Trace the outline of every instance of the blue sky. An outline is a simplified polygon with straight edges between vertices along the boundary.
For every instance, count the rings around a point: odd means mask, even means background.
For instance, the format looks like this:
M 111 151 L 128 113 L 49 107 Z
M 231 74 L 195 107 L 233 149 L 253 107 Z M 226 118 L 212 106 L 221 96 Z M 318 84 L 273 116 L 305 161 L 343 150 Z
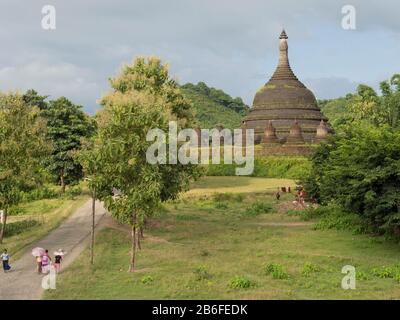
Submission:
M 333 98 L 353 91 L 360 82 L 377 87 L 379 82 L 400 71 L 400 2 L 396 0 L 346 0 L 281 0 L 277 1 L 245 0 L 113 0 L 58 1 L 50 0 L 0 0 L 0 90 L 24 90 L 31 88 L 55 98 L 63 95 L 84 106 L 86 111 L 93 113 L 98 107 L 96 102 L 108 89 L 108 78 L 116 74 L 124 63 L 128 63 L 137 55 L 157 55 L 170 64 L 171 74 L 181 83 L 203 81 L 212 86 L 220 88 L 235 97 L 240 96 L 250 105 L 257 89 L 266 82 L 274 71 L 278 58 L 278 37 L 283 25 L 289 37 L 289 56 L 292 68 L 300 80 L 313 90 L 317 98 Z M 356 7 L 356 30 L 344 30 L 341 26 L 341 7 L 347 3 Z M 56 7 L 56 30 L 46 31 L 41 28 L 42 7 L 48 4 Z

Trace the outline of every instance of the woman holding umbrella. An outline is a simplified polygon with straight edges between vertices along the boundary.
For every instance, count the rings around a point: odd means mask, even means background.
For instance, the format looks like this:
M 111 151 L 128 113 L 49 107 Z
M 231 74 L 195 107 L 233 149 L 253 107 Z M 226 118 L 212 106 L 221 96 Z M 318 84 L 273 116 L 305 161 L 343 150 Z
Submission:
M 37 247 L 32 250 L 32 254 L 35 258 L 36 260 L 37 269 L 37 273 L 40 274 L 42 273 L 42 257 L 45 253 L 45 251 L 43 248 Z

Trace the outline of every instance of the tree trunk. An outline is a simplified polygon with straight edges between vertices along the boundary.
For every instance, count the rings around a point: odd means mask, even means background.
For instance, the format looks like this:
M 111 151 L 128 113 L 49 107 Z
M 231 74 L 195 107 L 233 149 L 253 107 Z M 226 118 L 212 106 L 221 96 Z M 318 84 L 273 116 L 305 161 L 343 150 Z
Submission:
M 92 198 L 92 217 L 91 236 L 91 263 L 93 266 L 94 262 L 94 251 L 95 233 L 95 207 L 96 195 L 96 191 L 97 190 L 93 189 Z
M 136 220 L 135 215 L 132 216 L 131 235 L 131 259 L 130 263 L 129 272 L 134 272 L 135 263 L 136 249 L 137 244 L 136 235 Z
M 61 192 L 63 195 L 65 192 L 65 188 L 64 173 L 64 169 L 62 169 L 60 175 Z
M 3 243 L 3 238 L 5 234 L 5 231 L 7 219 L 7 209 L 4 209 L 3 216 L 3 222 L 0 232 L 0 244 Z

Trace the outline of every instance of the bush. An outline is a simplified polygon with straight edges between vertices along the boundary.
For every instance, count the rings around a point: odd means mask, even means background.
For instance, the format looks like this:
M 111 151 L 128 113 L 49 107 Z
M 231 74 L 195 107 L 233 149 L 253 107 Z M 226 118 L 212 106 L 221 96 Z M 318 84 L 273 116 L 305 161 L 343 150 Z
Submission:
M 254 170 L 251 176 L 256 177 L 279 178 L 304 179 L 304 177 L 308 176 L 311 165 L 310 161 L 305 157 L 275 156 L 256 156 L 254 163 Z M 205 165 L 206 175 L 211 176 L 236 176 L 235 170 L 238 166 L 235 164 L 210 164 L 206 166 Z
M 236 276 L 230 280 L 230 282 L 229 286 L 234 289 L 243 289 L 252 287 L 254 284 L 248 279 L 244 277 L 240 276 Z
M 205 266 L 200 266 L 196 268 L 194 272 L 197 281 L 206 280 L 210 279 L 211 278 L 211 274 L 210 274 Z
M 314 273 L 319 272 L 320 270 L 320 268 L 316 265 L 309 262 L 306 262 L 303 266 L 301 273 L 303 276 L 307 277 Z
M 265 268 L 265 273 L 268 275 L 273 275 L 271 276 L 275 279 L 287 279 L 289 278 L 289 274 L 287 273 L 282 265 L 274 263 L 269 263 Z
M 358 215 L 350 213 L 346 213 L 337 211 L 334 211 L 329 214 L 323 215 L 319 221 L 315 224 L 314 229 L 317 230 L 325 230 L 329 229 L 340 230 L 348 230 L 354 233 L 366 233 L 367 229 L 362 220 Z
M 25 220 L 10 223 L 6 224 L 5 232 L 5 236 L 8 237 L 19 234 L 30 229 L 31 228 L 40 224 L 37 220 L 29 219 Z M 0 224 L 0 229 L 2 226 L 2 224 Z
M 148 275 L 146 276 L 145 276 L 141 278 L 141 283 L 143 284 L 147 284 L 145 285 L 153 283 L 154 279 L 152 276 Z
M 383 266 L 381 267 L 373 268 L 371 271 L 371 273 L 375 276 L 379 278 L 396 278 L 396 279 L 400 277 L 400 270 L 399 266 Z
M 256 216 L 261 214 L 268 213 L 272 211 L 272 206 L 270 203 L 260 202 L 262 201 L 258 201 L 254 203 L 248 208 L 244 211 L 243 215 L 248 216 Z
M 385 126 L 377 127 L 363 122 L 355 123 L 343 127 L 325 143 L 320 144 L 312 158 L 312 169 L 303 184 L 309 194 L 323 204 L 327 203 L 333 200 L 337 203 L 347 212 L 352 212 L 356 214 L 369 225 L 374 227 L 374 231 L 390 234 L 400 235 L 400 214 L 399 210 L 400 196 L 399 188 L 400 182 L 399 168 L 400 164 L 400 131 Z
M 82 194 L 82 188 L 79 186 L 71 186 L 66 190 L 64 195 L 68 198 L 71 199 L 73 199 L 78 196 Z
M 27 202 L 45 199 L 50 199 L 57 198 L 59 195 L 56 191 L 49 188 L 45 186 L 38 188 L 27 192 L 25 191 L 20 192 L 21 202 Z

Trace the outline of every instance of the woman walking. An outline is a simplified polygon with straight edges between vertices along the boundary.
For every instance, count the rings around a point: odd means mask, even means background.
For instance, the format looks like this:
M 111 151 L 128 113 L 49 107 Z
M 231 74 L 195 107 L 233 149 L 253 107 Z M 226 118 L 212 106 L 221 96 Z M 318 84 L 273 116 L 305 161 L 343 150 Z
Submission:
M 64 253 L 63 249 L 59 249 L 58 251 L 54 252 L 55 258 L 55 260 L 54 267 L 57 273 L 60 271 L 61 266 L 61 262 L 63 258 Z
M 9 261 L 10 257 L 7 251 L 7 249 L 4 249 L 3 254 L 2 252 L 1 257 L 3 265 L 3 269 L 5 273 L 9 271 L 11 268 L 9 264 Z
M 51 259 L 48 254 L 48 250 L 45 250 L 45 252 L 43 256 L 41 258 L 41 263 L 42 273 L 43 273 L 47 274 L 50 270 L 50 263 Z

